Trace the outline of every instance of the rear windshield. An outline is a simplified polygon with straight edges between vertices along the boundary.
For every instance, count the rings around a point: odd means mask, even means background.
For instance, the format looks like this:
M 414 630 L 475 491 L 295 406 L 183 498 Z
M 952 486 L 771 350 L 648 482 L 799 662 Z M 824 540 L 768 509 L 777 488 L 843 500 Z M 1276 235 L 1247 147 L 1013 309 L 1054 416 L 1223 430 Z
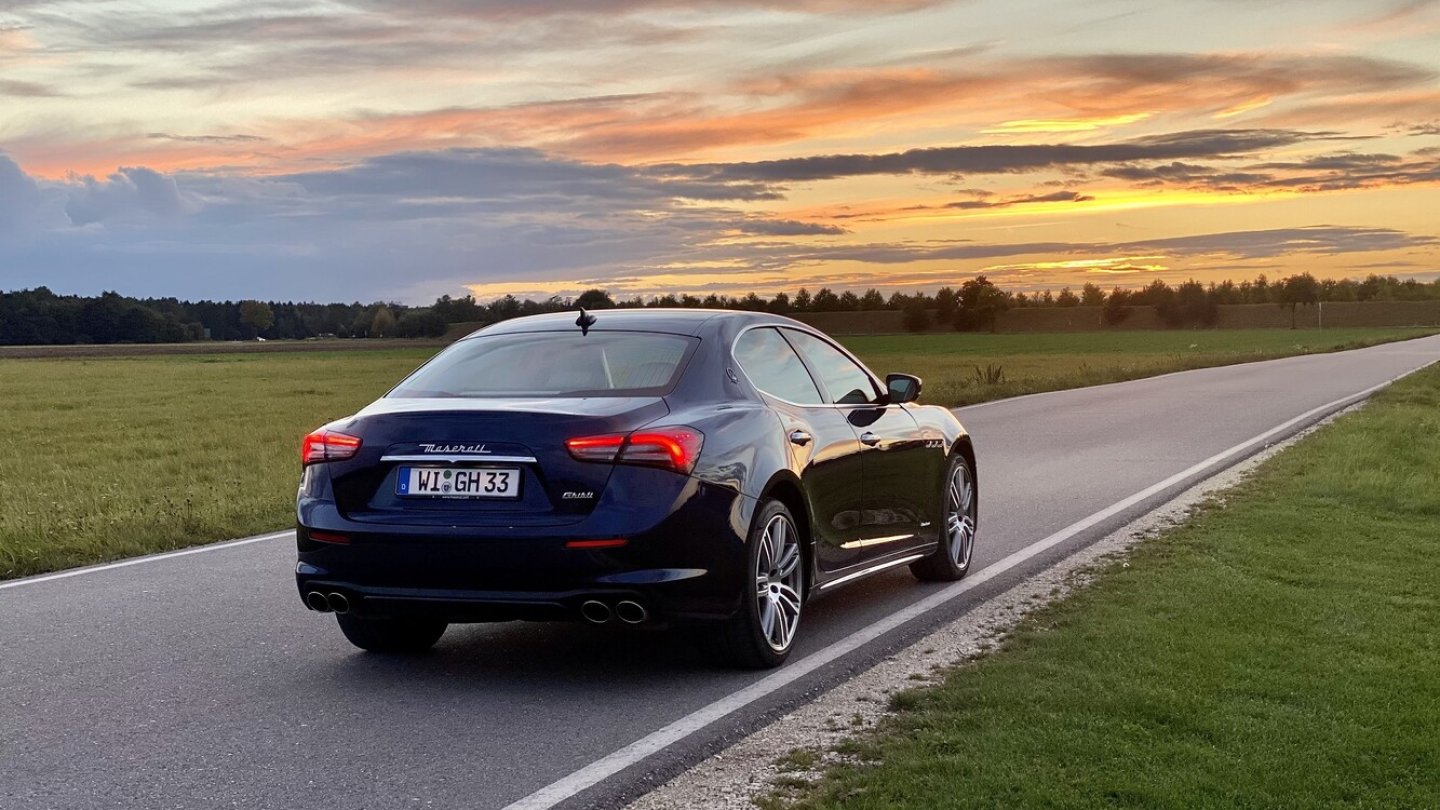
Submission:
M 698 339 L 661 333 L 591 331 L 587 336 L 576 332 L 533 332 L 466 339 L 448 348 L 397 386 L 386 396 L 408 398 L 441 397 L 556 397 L 661 395 L 670 389 L 682 368 L 686 355 Z

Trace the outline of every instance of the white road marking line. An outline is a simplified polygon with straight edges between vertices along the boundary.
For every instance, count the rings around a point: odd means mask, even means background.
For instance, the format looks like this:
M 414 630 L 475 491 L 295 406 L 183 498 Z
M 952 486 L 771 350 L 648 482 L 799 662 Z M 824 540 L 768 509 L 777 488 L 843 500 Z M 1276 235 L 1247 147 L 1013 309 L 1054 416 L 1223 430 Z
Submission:
M 903 609 L 787 666 L 658 730 L 506 806 L 503 810 L 547 810 L 583 791 L 762 698 L 773 693 L 908 622 L 948 602 L 1086 530 L 1199 473 L 1232 458 L 1309 419 L 1346 407 L 1422 367 L 1313 409 L 1215 455 L 1080 520 Z
M 175 551 L 139 557 L 111 563 L 64 571 L 0 583 L 0 590 L 2 590 L 121 568 L 184 556 L 238 547 L 269 540 L 293 537 L 294 529 L 255 536 L 224 542 L 193 547 Z

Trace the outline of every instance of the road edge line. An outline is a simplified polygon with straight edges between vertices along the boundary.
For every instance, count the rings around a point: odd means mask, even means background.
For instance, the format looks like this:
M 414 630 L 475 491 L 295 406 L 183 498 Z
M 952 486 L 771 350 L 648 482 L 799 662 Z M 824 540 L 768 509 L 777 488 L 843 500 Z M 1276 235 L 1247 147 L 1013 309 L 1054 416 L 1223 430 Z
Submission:
M 66 570 L 7 581 L 0 581 L 0 590 L 9 589 L 126 567 L 212 551 L 222 550 L 293 536 L 295 530 L 289 529 L 276 532 L 195 546 L 183 549 L 131 558 L 114 562 Z

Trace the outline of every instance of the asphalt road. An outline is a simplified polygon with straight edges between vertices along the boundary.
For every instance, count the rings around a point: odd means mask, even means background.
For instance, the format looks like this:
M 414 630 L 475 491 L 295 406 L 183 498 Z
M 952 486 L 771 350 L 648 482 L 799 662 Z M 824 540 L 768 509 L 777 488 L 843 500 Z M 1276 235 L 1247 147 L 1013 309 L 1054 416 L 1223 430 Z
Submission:
M 712 670 L 690 640 L 676 633 L 620 632 L 582 626 L 511 624 L 451 628 L 432 655 L 401 661 L 359 654 L 341 637 L 331 618 L 305 612 L 292 585 L 293 543 L 285 537 L 51 579 L 0 584 L 0 808 L 402 808 L 503 808 L 684 717 L 761 681 L 763 674 Z M 985 404 L 959 411 L 977 442 L 981 482 L 981 534 L 974 571 L 979 584 L 841 656 L 832 645 L 864 637 L 862 629 L 943 590 L 916 583 L 904 570 L 883 575 L 811 604 L 793 662 L 828 660 L 790 682 L 750 689 L 747 701 L 650 755 L 621 760 L 613 775 L 565 801 L 563 807 L 613 806 L 919 635 L 1109 532 L 1198 480 L 1346 404 L 1344 399 L 1440 358 L 1439 336 L 1344 353 L 1299 357 Z M 1259 443 L 1243 444 L 1284 424 Z

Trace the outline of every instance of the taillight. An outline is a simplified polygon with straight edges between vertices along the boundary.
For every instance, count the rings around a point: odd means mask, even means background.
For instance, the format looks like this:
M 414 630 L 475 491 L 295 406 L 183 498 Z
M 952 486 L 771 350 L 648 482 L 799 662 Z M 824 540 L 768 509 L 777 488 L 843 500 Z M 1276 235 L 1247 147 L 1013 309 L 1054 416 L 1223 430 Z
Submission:
M 638 431 L 633 433 L 573 438 L 565 442 L 573 458 L 583 461 L 620 463 L 660 467 L 684 474 L 690 473 L 694 468 L 703 444 L 703 436 L 699 431 L 686 427 L 667 427 Z
M 361 438 L 323 428 L 306 436 L 302 443 L 301 453 L 302 465 L 328 461 L 349 459 L 356 455 L 362 444 Z

